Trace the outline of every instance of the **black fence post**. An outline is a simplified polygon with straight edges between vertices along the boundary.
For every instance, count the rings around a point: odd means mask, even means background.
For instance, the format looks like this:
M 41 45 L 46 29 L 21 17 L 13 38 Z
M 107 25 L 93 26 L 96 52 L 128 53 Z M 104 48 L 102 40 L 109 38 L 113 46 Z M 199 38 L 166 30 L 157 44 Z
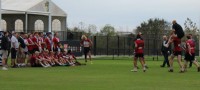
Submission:
M 96 36 L 94 36 L 94 49 L 93 53 L 94 51 L 94 56 L 96 56 L 96 44 L 97 46 L 96 41 Z
M 119 39 L 120 39 L 118 35 L 117 39 L 118 37 L 118 44 L 117 42 L 118 48 L 118 53 L 117 51 L 118 55 L 119 57 L 119 53 L 120 49 L 119 51 L 120 46 Z
M 114 61 L 114 56 L 115 50 L 113 48 L 113 59 Z
M 107 35 L 107 55 L 108 55 L 109 43 L 108 45 L 109 41 L 109 37 Z
M 157 48 L 157 62 L 158 60 L 158 56 L 159 52 Z
M 125 55 L 126 50 L 125 45 L 126 43 L 125 42 L 126 38 L 124 36 L 124 57 Z

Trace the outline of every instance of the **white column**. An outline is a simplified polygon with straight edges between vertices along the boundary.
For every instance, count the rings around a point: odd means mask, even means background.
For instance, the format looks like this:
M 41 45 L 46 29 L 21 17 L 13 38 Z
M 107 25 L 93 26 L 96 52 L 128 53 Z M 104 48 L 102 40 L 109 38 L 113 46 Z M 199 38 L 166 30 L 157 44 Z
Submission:
M 26 34 L 28 30 L 28 14 L 29 13 L 25 12 L 25 30 Z
M 47 0 L 49 1 L 49 7 L 48 5 L 49 13 L 49 20 L 48 23 L 49 21 L 48 27 L 49 25 L 48 29 L 48 32 L 52 32 L 52 18 L 51 11 L 52 7 L 51 9 L 52 4 L 51 0 Z

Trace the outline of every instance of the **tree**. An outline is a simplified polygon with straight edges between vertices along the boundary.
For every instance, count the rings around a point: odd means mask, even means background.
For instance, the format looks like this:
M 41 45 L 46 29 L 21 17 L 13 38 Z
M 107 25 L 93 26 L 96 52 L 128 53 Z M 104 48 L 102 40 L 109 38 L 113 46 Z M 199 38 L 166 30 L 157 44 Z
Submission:
M 109 24 L 106 24 L 100 31 L 100 33 L 101 35 L 112 36 L 116 35 L 115 28 Z
M 92 24 L 91 23 L 88 27 L 88 32 L 87 30 L 88 35 L 91 35 L 96 33 L 97 31 L 97 26 Z
M 198 31 L 199 33 L 198 27 L 197 29 L 196 23 L 195 23 L 189 18 L 187 18 L 184 24 L 185 28 L 185 32 L 188 34 L 198 35 L 197 34 Z
M 162 34 L 168 34 L 168 33 L 171 28 L 171 24 L 163 19 L 156 18 L 154 19 L 150 18 L 152 19 L 150 19 L 146 22 L 142 22 L 140 25 L 140 26 L 137 27 L 136 32 L 136 33 L 141 32 L 143 33 L 143 36 L 150 35 L 152 36 L 150 37 L 159 38 L 160 38 Z

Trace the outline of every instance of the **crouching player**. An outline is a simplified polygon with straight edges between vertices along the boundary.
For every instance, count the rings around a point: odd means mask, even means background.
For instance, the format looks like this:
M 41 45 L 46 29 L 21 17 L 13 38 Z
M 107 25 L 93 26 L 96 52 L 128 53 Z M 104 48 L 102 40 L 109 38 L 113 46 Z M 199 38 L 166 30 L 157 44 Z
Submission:
M 144 40 L 140 37 L 142 36 L 138 34 L 135 41 L 134 40 L 135 46 L 135 51 L 134 62 L 134 66 L 133 70 L 130 71 L 137 72 L 137 61 L 139 57 L 140 61 L 140 62 L 143 68 L 144 73 L 146 70 L 144 59 Z
M 191 37 L 191 35 L 188 35 L 187 38 L 188 40 L 186 42 L 186 47 L 185 51 L 186 49 L 185 60 L 185 65 L 184 63 L 185 72 L 187 70 L 187 66 L 188 62 L 193 62 L 197 67 L 197 71 L 200 72 L 200 67 L 198 63 L 195 59 L 195 44 Z
M 68 60 L 73 63 L 73 64 L 77 66 L 81 65 L 85 65 L 87 64 L 82 64 L 79 62 L 77 60 L 75 56 L 71 51 L 72 50 L 68 50 L 67 54 L 68 56 Z
M 42 59 L 44 59 L 37 50 L 31 57 L 30 59 L 30 63 L 32 67 L 41 67 L 39 66 L 46 67 L 50 67 L 50 65 L 44 60 Z

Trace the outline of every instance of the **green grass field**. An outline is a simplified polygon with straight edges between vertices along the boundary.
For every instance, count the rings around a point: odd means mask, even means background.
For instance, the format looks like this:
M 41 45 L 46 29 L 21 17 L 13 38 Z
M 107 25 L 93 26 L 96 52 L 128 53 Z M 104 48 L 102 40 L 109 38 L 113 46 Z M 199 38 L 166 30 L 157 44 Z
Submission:
M 185 73 L 178 73 L 179 69 L 177 63 L 175 63 L 175 70 L 173 73 L 169 73 L 167 68 L 160 68 L 159 66 L 163 61 L 147 61 L 148 66 L 150 67 L 147 72 L 143 73 L 141 68 L 137 73 L 129 71 L 132 69 L 132 62 L 131 58 L 126 58 L 126 60 L 101 60 L 99 59 L 94 61 L 94 64 L 89 64 L 85 66 L 69 67 L 65 67 L 39 68 L 19 68 L 11 69 L 10 67 L 8 71 L 4 71 L 0 70 L 0 90 L 200 90 L 200 75 L 194 66 Z M 140 62 L 139 65 L 141 67 Z

